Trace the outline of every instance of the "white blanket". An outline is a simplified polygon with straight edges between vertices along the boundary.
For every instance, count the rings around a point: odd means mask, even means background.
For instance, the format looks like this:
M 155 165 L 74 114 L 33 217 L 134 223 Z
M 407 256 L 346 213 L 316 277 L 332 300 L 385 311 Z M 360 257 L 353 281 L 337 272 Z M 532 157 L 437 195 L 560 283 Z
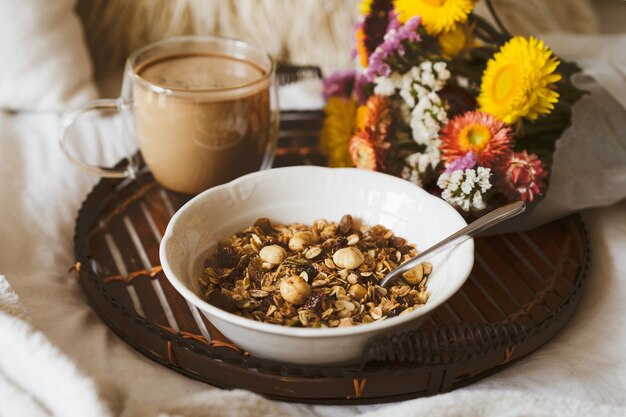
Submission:
M 81 202 L 96 181 L 79 173 L 65 161 L 56 144 L 58 116 L 50 113 L 11 115 L 3 112 L 0 116 L 0 273 L 5 276 L 25 306 L 33 326 L 41 332 L 36 334 L 10 310 L 0 315 L 0 374 L 5 382 L 0 388 L 0 415 L 28 415 L 45 411 L 62 415 L 102 415 L 137 416 L 175 415 L 188 416 L 258 415 L 261 409 L 265 414 L 339 416 L 359 414 L 382 416 L 402 415 L 549 416 L 626 415 L 626 335 L 623 318 L 626 313 L 626 265 L 621 257 L 626 251 L 626 203 L 589 212 L 585 216 L 592 240 L 593 259 L 587 291 L 579 310 L 560 334 L 541 349 L 507 369 L 471 386 L 445 395 L 386 405 L 351 407 L 310 406 L 276 403 L 242 391 L 226 392 L 177 374 L 139 355 L 110 331 L 87 305 L 72 274 L 66 272 L 74 260 L 72 241 L 75 217 Z M 112 123 L 105 121 L 83 133 L 98 133 L 106 138 L 115 133 Z M 86 155 L 98 147 L 87 141 L 81 149 Z M 92 379 L 97 387 L 100 403 L 96 399 L 93 388 L 81 373 Z M 121 154 L 113 149 L 105 155 L 115 161 Z M 56 346 L 74 365 L 67 363 L 52 346 Z M 34 339 L 42 349 L 30 348 Z M 87 414 L 75 410 L 93 410 Z
M 447 394 L 391 404 L 351 407 L 314 406 L 274 402 L 245 391 L 224 391 L 180 375 L 145 358 L 128 346 L 101 322 L 85 301 L 73 275 L 67 272 L 74 259 L 72 238 L 75 218 L 82 201 L 97 180 L 80 174 L 64 158 L 57 145 L 58 115 L 51 112 L 12 114 L 0 112 L 0 272 L 19 296 L 20 306 L 4 280 L 0 280 L 0 417 L 21 415 L 98 416 L 142 417 L 146 416 L 323 416 L 336 417 L 352 415 L 375 416 L 626 416 L 626 333 L 624 325 L 626 288 L 626 201 L 608 208 L 591 210 L 583 215 L 591 236 L 593 258 L 587 290 L 579 309 L 567 326 L 544 347 L 502 371 L 470 386 Z M 104 162 L 116 162 L 123 154 L 123 146 L 112 139 L 118 136 L 115 121 L 111 119 L 80 127 L 85 141 L 77 150 L 82 157 L 101 153 Z M 88 140 L 96 136 L 102 138 L 106 145 Z

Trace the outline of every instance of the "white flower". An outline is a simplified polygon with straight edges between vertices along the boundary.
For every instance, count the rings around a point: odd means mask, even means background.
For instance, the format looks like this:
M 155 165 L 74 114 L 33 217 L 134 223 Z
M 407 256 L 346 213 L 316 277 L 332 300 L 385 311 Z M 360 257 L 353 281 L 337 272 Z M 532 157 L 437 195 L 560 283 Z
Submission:
M 404 166 L 401 173 L 402 178 L 421 187 L 422 186 L 422 182 L 418 171 L 415 169 L 408 166 Z
M 486 205 L 484 201 L 483 202 L 482 194 L 477 192 L 478 193 L 475 193 L 472 199 L 472 206 L 477 210 L 482 210 L 486 208 Z
M 390 77 L 384 77 L 380 76 L 376 77 L 374 81 L 375 85 L 374 89 L 374 93 L 378 95 L 389 96 L 393 95 L 396 91 L 396 87 L 392 78 Z
M 409 108 L 413 108 L 416 104 L 415 100 L 413 87 L 409 85 L 408 87 L 404 86 L 401 88 L 399 94 Z
M 483 197 L 483 193 L 490 189 L 492 185 L 489 180 L 491 173 L 489 168 L 479 167 L 475 169 L 456 170 L 451 173 L 445 172 L 439 176 L 437 183 L 438 187 L 442 189 L 441 197 L 450 204 L 464 211 L 477 210 L 482 210 L 486 208 L 486 204 Z
M 457 76 L 456 79 L 457 84 L 462 88 L 467 89 L 471 86 L 470 85 L 469 78 L 461 76 Z
M 463 172 L 462 170 L 458 170 L 453 172 L 450 176 L 448 187 L 452 192 L 456 192 L 459 188 L 461 184 L 463 177 Z
M 421 80 L 415 80 L 426 86 L 432 91 L 438 91 L 443 88 L 450 77 L 450 73 L 445 62 L 439 61 L 434 63 L 431 61 L 425 61 L 420 64 L 421 73 Z
M 437 61 L 433 66 L 434 70 L 439 74 L 440 74 L 440 78 L 445 78 L 443 77 L 449 78 L 449 71 L 447 76 L 443 74 L 447 71 L 447 66 L 445 62 L 443 61 Z
M 420 64 L 420 69 L 424 72 L 432 72 L 433 66 L 433 65 L 432 61 L 425 61 Z
M 421 175 L 425 173 L 429 168 L 435 169 L 438 165 L 440 161 L 440 152 L 438 148 L 438 142 L 433 145 L 426 148 L 423 152 L 418 152 L 411 154 L 405 158 L 405 163 L 410 167 L 415 170 Z
M 492 185 L 489 180 L 491 173 L 489 168 L 479 167 L 477 169 L 477 174 L 478 176 L 477 183 L 480 188 L 482 194 L 492 187 Z
M 379 95 L 390 96 L 394 95 L 398 89 L 400 89 L 403 85 L 404 80 L 404 76 L 394 72 L 387 77 L 381 76 L 375 78 L 374 83 L 374 93 Z
M 461 189 L 463 193 L 469 195 L 472 191 L 476 182 L 477 182 L 477 178 L 476 171 L 472 169 L 466 169 L 464 173 L 465 173 L 465 178 L 461 186 Z
M 432 61 L 424 61 L 418 66 L 413 67 L 400 77 L 397 73 L 393 73 L 389 78 L 393 78 L 393 83 L 396 88 L 400 90 L 400 95 L 409 107 L 413 108 L 422 98 L 443 88 L 450 77 L 450 73 L 445 62 L 441 61 L 433 63 Z M 389 88 L 387 84 L 381 87 L 381 91 L 388 92 Z
M 447 116 L 441 99 L 434 91 L 418 99 L 419 101 L 412 111 L 410 124 L 414 141 L 419 144 L 428 145 L 439 137 L 439 132 L 442 126 L 447 123 Z

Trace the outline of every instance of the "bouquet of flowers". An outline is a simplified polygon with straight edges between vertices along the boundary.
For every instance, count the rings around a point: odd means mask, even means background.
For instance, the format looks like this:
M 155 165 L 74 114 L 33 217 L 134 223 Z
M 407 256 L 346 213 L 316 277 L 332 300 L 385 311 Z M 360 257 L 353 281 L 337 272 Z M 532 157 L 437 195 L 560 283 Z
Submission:
M 389 173 L 403 178 L 441 197 L 467 216 L 479 215 L 481 211 L 515 200 L 536 203 L 547 187 L 555 141 L 570 124 L 571 107 L 583 94 L 570 83 L 570 76 L 579 70 L 575 64 L 561 62 L 542 41 L 533 37 L 511 36 L 500 26 L 499 31 L 472 12 L 476 0 L 363 0 L 360 6 L 362 17 L 355 31 L 355 51 L 356 69 L 337 72 L 324 79 L 323 92 L 327 103 L 321 145 L 330 166 L 353 166 Z

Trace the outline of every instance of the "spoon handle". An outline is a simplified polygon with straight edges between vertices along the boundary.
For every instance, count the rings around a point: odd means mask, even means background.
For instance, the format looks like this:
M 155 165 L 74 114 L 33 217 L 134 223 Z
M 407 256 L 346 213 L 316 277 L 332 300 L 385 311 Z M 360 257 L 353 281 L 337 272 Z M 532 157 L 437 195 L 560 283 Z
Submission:
M 519 214 L 525 210 L 525 205 L 522 201 L 517 201 L 498 208 L 479 218 L 473 222 L 437 243 L 389 273 L 385 277 L 381 282 L 380 286 L 385 287 L 398 276 L 406 272 L 421 263 L 446 250 L 450 247 L 461 243 L 480 232 Z

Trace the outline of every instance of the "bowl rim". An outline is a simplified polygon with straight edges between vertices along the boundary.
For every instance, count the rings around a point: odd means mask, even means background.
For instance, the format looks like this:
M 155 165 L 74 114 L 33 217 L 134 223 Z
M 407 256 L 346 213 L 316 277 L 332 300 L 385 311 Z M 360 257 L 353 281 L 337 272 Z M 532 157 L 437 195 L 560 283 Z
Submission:
M 301 176 L 306 170 L 312 173 L 329 171 L 340 172 L 355 172 L 366 177 L 386 177 L 385 181 L 397 182 L 397 185 L 434 201 L 445 210 L 449 210 L 453 216 L 460 220 L 462 224 L 459 228 L 467 224 L 461 215 L 450 205 L 442 199 L 427 192 L 420 187 L 405 180 L 388 174 L 357 168 L 333 168 L 314 166 L 291 166 L 258 171 L 245 175 L 227 183 L 205 190 L 191 199 L 180 208 L 169 221 L 159 247 L 159 255 L 164 274 L 173 287 L 186 299 L 202 311 L 228 322 L 248 329 L 271 334 L 304 338 L 324 338 L 354 335 L 368 333 L 378 333 L 418 319 L 442 304 L 458 291 L 467 280 L 473 267 L 474 261 L 474 241 L 472 237 L 451 250 L 463 250 L 469 252 L 470 260 L 463 270 L 464 279 L 459 279 L 449 297 L 441 301 L 426 304 L 404 315 L 370 323 L 346 327 L 328 328 L 310 328 L 290 327 L 276 324 L 260 322 L 255 320 L 239 316 L 213 306 L 187 287 L 181 279 L 173 273 L 168 258 L 167 247 L 174 234 L 178 220 L 188 211 L 212 194 L 258 177 L 280 175 L 288 171 L 302 171 Z

